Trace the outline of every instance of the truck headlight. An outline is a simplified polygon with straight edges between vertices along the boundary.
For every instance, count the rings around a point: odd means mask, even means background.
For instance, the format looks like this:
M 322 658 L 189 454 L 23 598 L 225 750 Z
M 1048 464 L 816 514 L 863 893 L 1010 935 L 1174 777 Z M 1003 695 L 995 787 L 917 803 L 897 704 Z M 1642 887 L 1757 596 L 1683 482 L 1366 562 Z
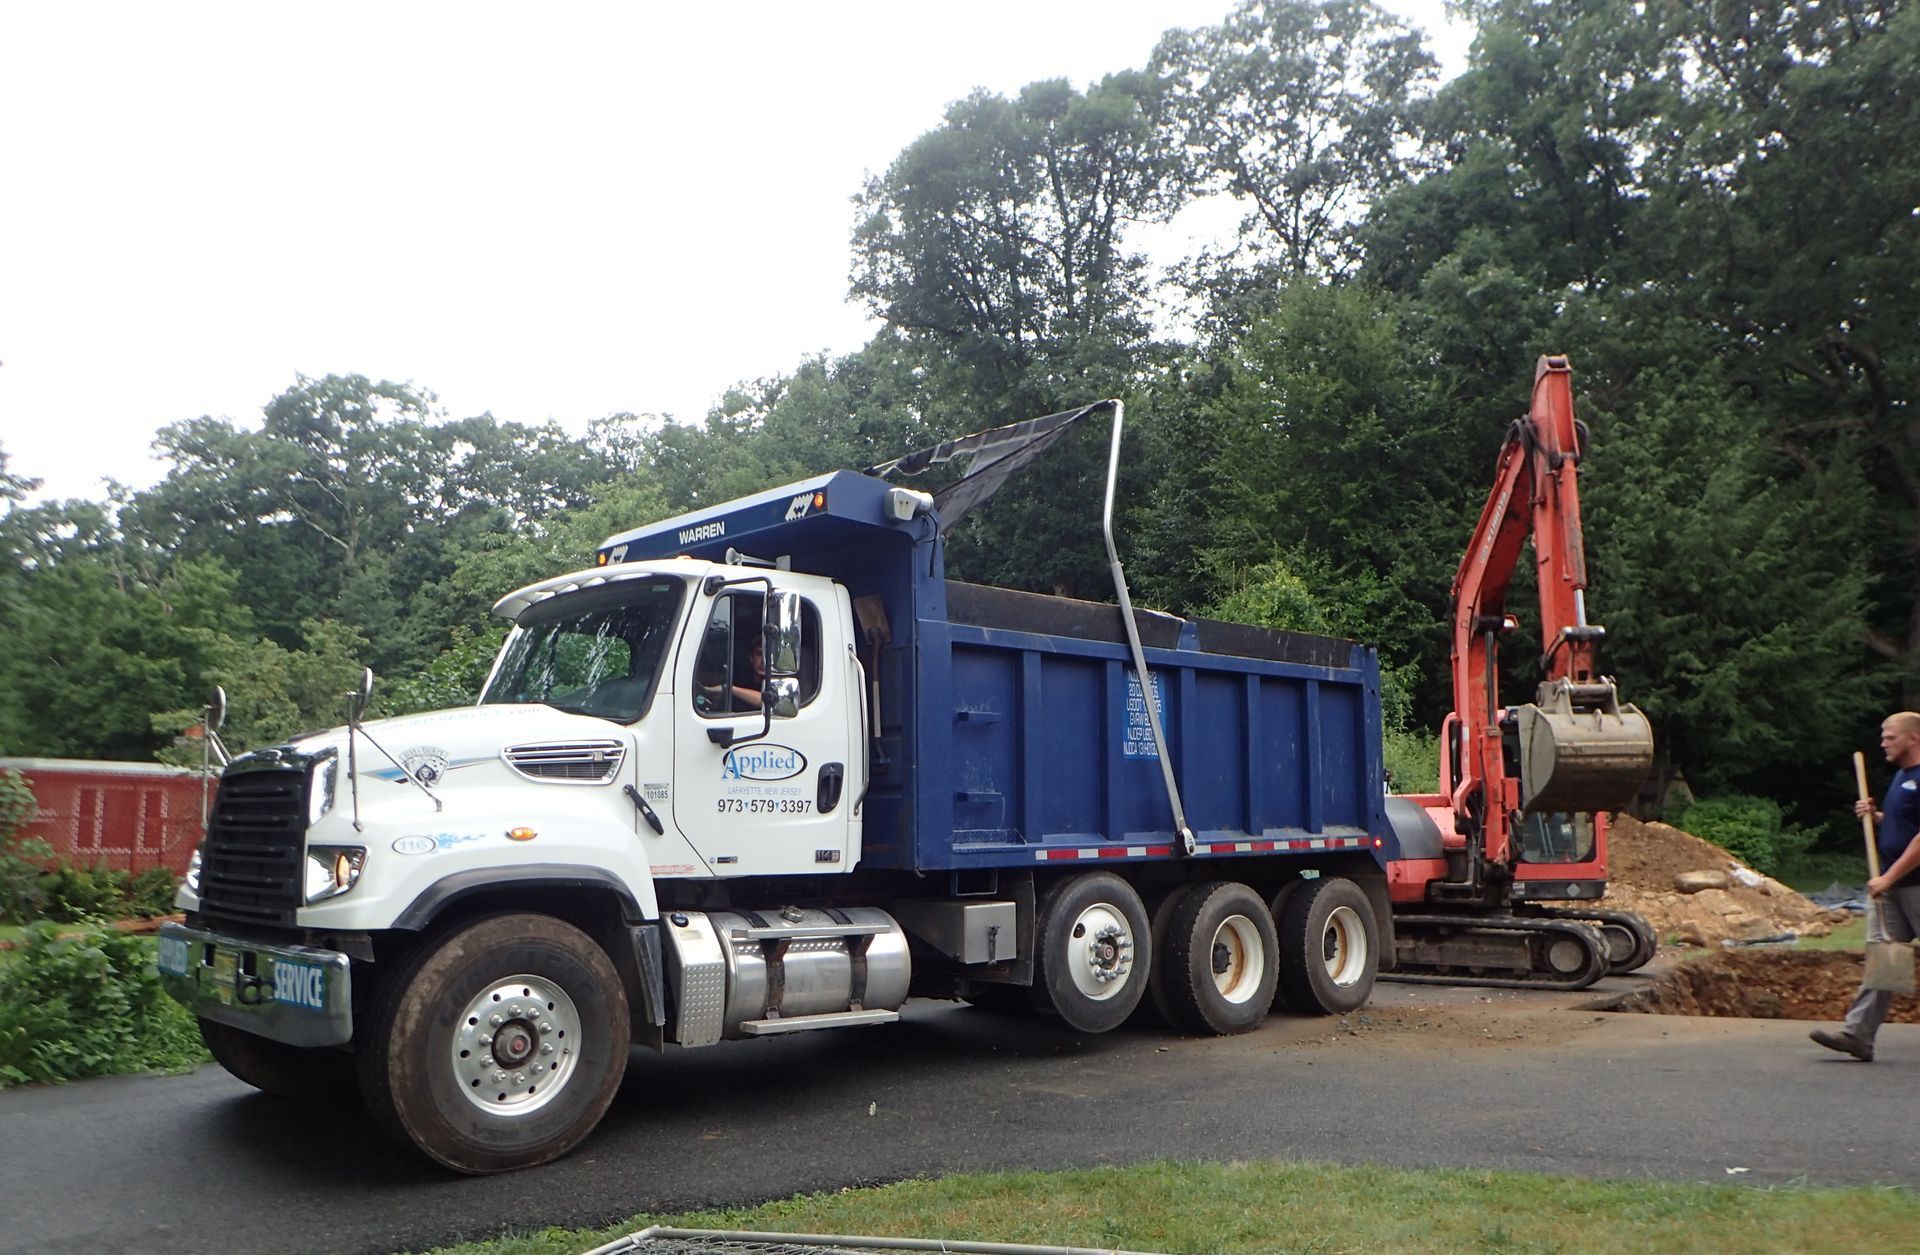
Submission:
M 337 786 L 338 756 L 329 749 L 311 766 L 308 793 L 309 803 L 307 820 L 310 827 L 333 808 Z
M 306 856 L 305 881 L 305 902 L 310 904 L 343 894 L 351 890 L 361 874 L 366 858 L 366 849 L 362 847 L 317 845 L 308 848 Z
M 196 896 L 200 895 L 200 885 L 203 861 L 204 843 L 196 846 L 191 856 L 189 865 L 184 877 L 184 883 L 187 890 Z

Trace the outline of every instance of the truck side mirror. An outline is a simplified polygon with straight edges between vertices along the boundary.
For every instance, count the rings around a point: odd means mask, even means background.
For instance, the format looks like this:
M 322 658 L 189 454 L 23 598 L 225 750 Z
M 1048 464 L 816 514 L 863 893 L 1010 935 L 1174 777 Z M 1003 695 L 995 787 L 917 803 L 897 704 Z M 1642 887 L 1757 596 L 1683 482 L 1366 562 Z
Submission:
M 363 668 L 359 683 L 354 691 L 349 694 L 349 725 L 357 726 L 370 701 L 374 679 L 372 668 Z
M 773 718 L 792 718 L 797 715 L 800 703 L 800 686 L 798 678 L 789 677 L 769 677 L 764 686 L 762 696 L 764 710 Z
M 211 698 L 206 708 L 203 724 L 205 731 L 210 734 L 218 731 L 224 723 L 227 710 L 227 698 L 223 687 L 214 685 Z
M 800 671 L 801 625 L 801 605 L 798 593 L 788 590 L 769 590 L 765 597 L 763 613 L 763 652 L 768 678 L 797 677 Z

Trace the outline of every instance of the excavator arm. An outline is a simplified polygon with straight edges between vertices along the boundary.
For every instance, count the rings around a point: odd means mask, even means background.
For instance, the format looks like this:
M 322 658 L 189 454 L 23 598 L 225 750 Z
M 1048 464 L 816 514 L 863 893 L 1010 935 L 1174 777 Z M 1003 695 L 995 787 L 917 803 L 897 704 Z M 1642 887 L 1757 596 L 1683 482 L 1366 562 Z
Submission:
M 1454 581 L 1452 630 L 1453 736 L 1450 778 L 1444 781 L 1458 828 L 1476 842 L 1485 865 L 1509 865 L 1514 820 L 1527 812 L 1603 812 L 1628 803 L 1653 763 L 1651 728 L 1642 712 L 1620 703 L 1612 680 L 1595 674 L 1595 650 L 1606 629 L 1587 620 L 1585 597 L 1587 582 L 1577 474 L 1587 439 L 1573 413 L 1570 369 L 1564 355 L 1538 359 L 1529 414 L 1512 425 L 1500 454 L 1495 481 Z M 1499 641 L 1517 629 L 1504 607 L 1508 586 L 1529 540 L 1536 563 L 1542 678 L 1533 703 L 1507 709 L 1499 696 Z M 1518 774 L 1511 771 L 1505 742 L 1510 735 L 1518 739 Z

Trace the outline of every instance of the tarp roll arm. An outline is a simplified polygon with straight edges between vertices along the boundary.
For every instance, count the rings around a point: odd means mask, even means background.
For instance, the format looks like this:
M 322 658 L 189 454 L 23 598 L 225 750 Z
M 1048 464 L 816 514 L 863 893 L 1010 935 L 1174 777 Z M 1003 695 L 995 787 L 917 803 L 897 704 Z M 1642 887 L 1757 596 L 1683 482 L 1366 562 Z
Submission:
M 1124 402 L 1114 399 L 1103 404 L 1111 407 L 1113 415 L 1109 462 L 1103 513 L 1103 531 L 1111 572 L 1135 670 L 1139 680 L 1165 787 L 1170 804 L 1180 852 L 1187 855 L 1195 854 L 1197 846 L 1195 835 L 1187 823 L 1172 765 L 1156 694 L 1149 674 L 1124 575 L 1114 539 L 1113 516 L 1124 414 Z

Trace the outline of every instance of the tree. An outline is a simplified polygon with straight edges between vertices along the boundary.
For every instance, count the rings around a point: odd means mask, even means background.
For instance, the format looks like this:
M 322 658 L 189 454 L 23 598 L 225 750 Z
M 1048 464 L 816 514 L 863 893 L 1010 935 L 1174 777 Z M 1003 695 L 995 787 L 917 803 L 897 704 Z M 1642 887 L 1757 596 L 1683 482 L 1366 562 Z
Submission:
M 1911 279 L 1920 265 L 1914 206 L 1920 203 L 1920 158 L 1911 141 L 1920 113 L 1912 86 L 1920 58 L 1920 12 L 1882 0 L 1844 0 L 1818 5 L 1769 2 L 1672 8 L 1669 29 L 1700 66 L 1687 114 L 1688 160 L 1676 173 L 1689 212 L 1676 218 L 1675 245 L 1701 260 L 1689 284 L 1675 284 L 1676 300 L 1717 327 L 1741 359 L 1734 378 L 1766 399 L 1784 447 L 1806 475 L 1818 480 L 1858 460 L 1865 466 L 1884 526 L 1871 538 L 1875 567 L 1867 644 L 1899 678 L 1903 705 L 1920 704 L 1920 440 L 1916 440 L 1916 406 L 1920 404 L 1920 298 Z
M 1245 0 L 1219 26 L 1168 32 L 1154 52 L 1150 70 L 1164 81 L 1164 125 L 1170 145 L 1184 150 L 1189 180 L 1196 190 L 1228 193 L 1246 207 L 1240 242 L 1257 262 L 1271 257 L 1285 276 L 1342 275 L 1358 258 L 1351 233 L 1373 198 L 1402 180 L 1419 94 L 1433 76 L 1435 63 L 1418 36 L 1368 0 Z
M 1867 580 L 1866 551 L 1854 541 L 1871 530 L 1858 467 L 1840 463 L 1815 474 L 1783 476 L 1788 463 L 1768 437 L 1766 420 L 1728 384 L 1723 368 L 1678 359 L 1641 377 L 1634 409 L 1609 414 L 1604 402 L 1586 407 L 1595 431 L 1594 473 L 1606 489 L 1588 494 L 1589 560 L 1609 631 L 1605 662 L 1622 676 L 1622 692 L 1653 718 L 1662 760 L 1682 765 L 1696 788 L 1746 790 L 1793 798 L 1819 790 L 1876 715 L 1886 690 L 1862 648 Z
M 1197 407 L 1184 438 L 1206 451 L 1205 462 L 1193 476 L 1170 478 L 1154 496 L 1147 532 L 1169 537 L 1184 527 L 1199 534 L 1203 543 L 1189 560 L 1202 588 L 1232 587 L 1277 556 L 1323 608 L 1339 607 L 1333 629 L 1379 645 L 1390 666 L 1413 663 L 1424 681 L 1421 723 L 1436 715 L 1446 689 L 1446 612 L 1448 583 L 1470 531 L 1503 427 L 1472 434 L 1454 425 L 1443 383 L 1406 321 L 1407 303 L 1358 286 L 1324 287 L 1305 282 L 1282 290 L 1275 311 L 1255 324 L 1226 359 L 1216 394 Z M 1170 545 L 1160 544 L 1161 566 L 1168 565 Z
M 217 555 L 240 575 L 239 596 L 254 608 L 265 633 L 286 649 L 301 649 L 305 622 L 338 618 L 353 623 L 367 641 L 371 663 L 384 671 L 407 669 L 433 655 L 451 625 L 441 614 L 440 584 L 452 573 L 456 554 L 527 527 L 540 516 L 586 503 L 588 487 L 612 470 L 591 445 L 570 439 L 557 426 L 529 427 L 483 416 L 435 423 L 431 395 L 411 386 L 356 376 L 303 377 L 267 405 L 257 433 L 209 417 L 177 423 L 162 431 L 156 444 L 175 464 L 164 482 L 134 498 L 125 514 L 130 532 L 181 556 Z
M 949 107 L 944 124 L 908 146 L 885 173 L 871 180 L 858 202 L 862 218 L 854 236 L 853 292 L 888 324 L 973 375 L 972 393 L 992 403 L 986 409 L 999 422 L 1041 413 L 1043 391 L 1024 386 L 1035 363 L 1085 351 L 1088 342 L 1106 345 L 1121 355 L 1144 338 L 1142 257 L 1124 247 L 1123 228 L 1131 221 L 1161 217 L 1175 205 L 1174 180 L 1156 139 L 1154 83 L 1138 73 L 1111 75 L 1081 94 L 1062 79 L 1029 84 L 1014 101 L 981 91 Z

